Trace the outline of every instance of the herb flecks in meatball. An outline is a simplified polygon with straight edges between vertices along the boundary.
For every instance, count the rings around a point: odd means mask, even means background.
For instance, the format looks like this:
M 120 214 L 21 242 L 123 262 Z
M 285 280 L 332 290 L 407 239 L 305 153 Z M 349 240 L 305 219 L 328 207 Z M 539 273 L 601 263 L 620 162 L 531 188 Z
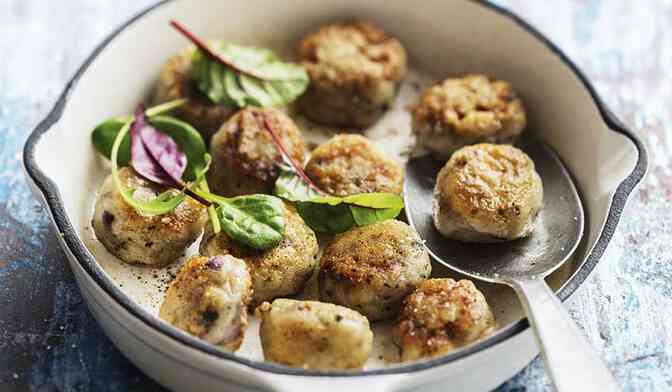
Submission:
M 247 325 L 247 306 L 251 300 L 252 286 L 250 275 L 245 262 L 229 255 L 213 257 L 194 257 L 185 263 L 170 286 L 160 309 L 159 316 L 172 325 L 206 341 L 232 351 L 237 350 L 242 343 Z M 219 265 L 213 269 L 213 264 Z
M 285 232 L 283 240 L 277 246 L 263 251 L 252 249 L 233 240 L 223 232 L 216 234 L 208 224 L 200 246 L 201 254 L 213 256 L 229 254 L 244 260 L 248 266 L 251 274 L 254 291 L 253 303 L 256 304 L 279 297 L 294 295 L 301 291 L 313 273 L 317 262 L 318 244 L 315 235 L 291 206 L 285 204 Z
M 356 311 L 337 305 L 313 301 L 300 301 L 288 299 L 276 299 L 271 305 L 267 301 L 258 308 L 261 318 L 260 335 L 265 359 L 291 366 L 313 369 L 354 369 L 361 368 L 368 358 L 372 349 L 373 335 L 367 319 Z
M 355 228 L 336 236 L 325 250 L 321 260 L 321 268 L 319 274 L 319 284 L 320 296 L 323 301 L 336 303 L 359 311 L 372 321 L 395 317 L 398 312 L 403 298 L 430 276 L 431 266 L 429 257 L 416 232 L 405 223 L 393 219 L 382 222 Z
M 436 156 L 445 159 L 449 158 L 451 153 L 463 146 L 482 142 L 499 143 L 511 143 L 524 131 L 526 124 L 526 114 L 521 100 L 508 82 L 489 78 L 483 75 L 468 75 L 461 78 L 449 78 L 426 89 L 412 110 L 413 124 L 413 131 L 420 145 Z
M 465 147 L 455 152 L 438 174 L 434 192 L 433 207 L 434 222 L 436 227 L 445 237 L 470 242 L 490 242 L 502 240 L 512 240 L 530 235 L 534 228 L 537 216 L 543 205 L 543 185 L 533 162 L 523 151 L 508 145 L 479 144 L 473 146 Z
M 205 208 L 199 203 L 188 197 L 172 212 L 161 215 L 144 215 L 125 202 L 111 175 L 103 184 L 96 202 L 92 225 L 97 238 L 105 246 L 108 251 L 126 263 L 156 266 L 162 266 L 175 262 L 183 253 L 201 234 L 207 218 Z M 125 167 L 119 170 L 118 174 L 125 187 L 135 189 L 134 197 L 144 200 L 149 200 L 167 189 L 141 178 L 131 167 Z
M 400 194 L 403 186 L 403 170 L 396 162 L 364 136 L 358 135 L 337 135 L 318 147 L 313 151 L 305 169 L 306 174 L 311 178 L 320 189 L 332 195 L 339 196 L 345 196 L 362 193 L 383 192 Z
M 387 109 L 396 95 L 399 84 L 406 74 L 406 53 L 399 42 L 371 23 L 366 22 L 340 23 L 327 25 L 308 35 L 300 42 L 298 52 L 302 64 L 307 71 L 311 80 L 308 90 L 299 102 L 303 112 L 315 122 L 332 125 L 357 128 L 365 128 L 373 124 Z
M 411 294 L 404 301 L 401 313 L 393 329 L 393 337 L 395 342 L 401 349 L 401 361 L 407 361 L 444 354 L 488 335 L 494 331 L 496 326 L 495 320 L 491 310 L 482 293 L 468 280 L 461 280 L 457 282 L 448 278 L 426 280 Z

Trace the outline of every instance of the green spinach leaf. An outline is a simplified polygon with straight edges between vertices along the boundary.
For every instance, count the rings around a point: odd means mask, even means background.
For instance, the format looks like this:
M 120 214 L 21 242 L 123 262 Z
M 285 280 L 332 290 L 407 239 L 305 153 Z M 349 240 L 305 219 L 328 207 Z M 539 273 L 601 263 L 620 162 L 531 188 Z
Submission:
M 110 118 L 97 126 L 93 131 L 91 136 L 93 145 L 97 151 L 107 158 L 110 159 L 114 142 L 119 132 L 129 120 L 124 118 Z M 126 166 L 130 161 L 130 134 L 126 134 L 121 142 L 117 157 L 117 161 L 120 166 Z
M 346 231 L 351 228 L 356 224 L 349 206 L 343 204 L 333 205 L 309 202 L 303 202 L 301 201 L 296 203 L 297 212 L 299 213 L 309 227 L 311 227 L 314 231 L 322 233 L 338 233 Z
M 231 106 L 243 107 L 248 105 L 265 107 L 285 105 L 293 101 L 306 91 L 309 81 L 308 75 L 300 65 L 282 62 L 272 51 L 260 48 L 242 46 L 218 42 L 212 42 L 208 48 L 232 67 L 225 65 L 198 49 L 194 54 L 192 60 L 192 73 L 199 90 L 215 103 Z
M 396 218 L 399 214 L 402 208 L 379 208 L 381 209 L 358 206 L 353 204 L 349 205 L 350 211 L 357 226 L 362 226 Z
M 284 206 L 281 199 L 269 195 L 257 194 L 235 197 L 230 199 L 217 196 L 213 198 L 218 205 L 217 214 L 220 220 L 221 228 L 226 234 L 234 240 L 240 242 L 253 248 L 263 250 L 277 245 L 283 239 L 285 228 Z
M 356 225 L 362 226 L 396 218 L 404 207 L 403 199 L 398 195 L 387 193 L 372 193 L 358 194 L 344 197 L 328 196 L 320 195 L 307 185 L 305 181 L 293 171 L 289 169 L 283 169 L 275 185 L 274 193 L 278 196 L 289 201 L 296 203 L 297 210 L 307 224 L 315 231 L 327 233 L 337 233 L 345 231 Z
M 404 206 L 403 199 L 398 195 L 390 193 L 364 193 L 362 194 L 351 195 L 343 198 L 343 202 L 357 206 L 366 207 L 377 209 L 396 209 L 401 210 Z

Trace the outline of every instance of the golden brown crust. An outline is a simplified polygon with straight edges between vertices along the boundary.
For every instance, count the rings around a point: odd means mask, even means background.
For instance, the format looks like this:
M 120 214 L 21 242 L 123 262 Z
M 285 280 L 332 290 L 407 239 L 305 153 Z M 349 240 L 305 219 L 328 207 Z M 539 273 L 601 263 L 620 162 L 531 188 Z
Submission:
M 172 212 L 161 215 L 144 215 L 126 203 L 117 189 L 111 175 L 101 189 L 94 214 L 93 227 L 97 237 L 109 251 L 127 263 L 162 266 L 176 261 L 188 246 L 196 240 L 201 233 L 207 219 L 204 206 L 189 197 Z M 151 198 L 168 189 L 148 181 L 141 177 L 130 167 L 124 167 L 118 171 L 121 182 L 128 188 L 136 189 L 134 197 L 145 199 Z
M 256 250 L 234 241 L 224 233 L 214 234 L 211 227 L 207 227 L 201 243 L 200 249 L 202 254 L 212 256 L 216 255 L 229 254 L 244 260 L 250 269 L 254 290 L 253 304 L 283 296 L 290 296 L 299 293 L 313 273 L 317 262 L 316 257 L 319 250 L 317 240 L 313 232 L 291 206 L 285 204 L 285 217 L 286 221 L 284 237 L 280 244 L 270 249 L 262 251 Z
M 461 78 L 449 78 L 428 88 L 412 109 L 413 123 L 413 130 L 422 145 L 437 155 L 447 158 L 451 152 L 465 145 L 483 142 L 511 143 L 526 127 L 526 114 L 522 102 L 508 82 L 489 78 L 484 75 L 468 75 Z
M 332 304 L 313 301 L 299 301 L 288 299 L 276 299 L 271 305 L 267 301 L 258 308 L 261 320 L 260 335 L 265 359 L 291 366 L 314 369 L 354 369 L 361 368 L 367 360 L 372 348 L 373 335 L 367 319 L 356 311 Z
M 184 264 L 171 284 L 160 309 L 159 316 L 166 321 L 188 333 L 232 351 L 237 350 L 242 343 L 248 323 L 247 316 L 247 308 L 252 296 L 252 287 L 249 273 L 244 262 L 231 256 L 193 257 Z
M 452 236 L 450 224 L 444 224 L 451 219 L 457 226 L 501 239 L 515 239 L 529 234 L 533 227 L 534 220 L 542 206 L 543 198 L 543 189 L 541 180 L 535 169 L 533 161 L 522 151 L 509 145 L 480 144 L 459 149 L 454 154 L 437 176 L 437 184 L 435 190 L 435 220 L 438 230 L 448 236 Z
M 311 79 L 311 83 L 306 93 L 299 102 L 305 114 L 316 122 L 347 127 L 364 128 L 372 124 L 386 109 L 395 96 L 398 85 L 406 73 L 406 54 L 400 43 L 370 22 L 329 24 L 306 36 L 299 44 L 298 54 Z
M 210 150 L 213 160 L 211 169 L 208 174 L 208 179 L 212 188 L 216 193 L 226 196 L 260 193 L 271 193 L 275 182 L 279 174 L 278 163 L 282 163 L 282 157 L 265 126 L 265 119 L 269 120 L 273 128 L 279 135 L 285 148 L 298 162 L 303 162 L 306 151 L 305 143 L 297 126 L 289 117 L 277 109 L 273 108 L 262 108 L 248 107 L 241 110 L 222 126 L 213 137 Z
M 323 253 L 319 275 L 319 287 L 322 300 L 349 307 L 359 311 L 373 321 L 393 317 L 398 311 L 403 297 L 412 291 L 431 274 L 431 265 L 428 255 L 415 231 L 403 222 L 392 220 L 361 227 L 357 227 L 336 236 Z
M 237 110 L 222 104 L 213 103 L 208 97 L 199 91 L 191 75 L 191 63 L 195 48 L 188 47 L 167 61 L 160 73 L 153 101 L 157 104 L 179 99 L 186 98 L 186 103 L 173 112 L 176 116 L 195 127 L 203 136 L 207 143 L 211 137 L 230 116 Z
M 421 284 L 415 291 L 404 300 L 402 310 L 393 330 L 393 338 L 402 351 L 402 360 L 405 361 L 444 354 L 493 333 L 496 327 L 495 319 L 482 293 L 468 280 L 462 280 L 458 282 L 448 278 L 440 279 L 430 279 Z
M 312 152 L 310 161 L 306 165 L 305 172 L 316 184 L 319 188 L 330 194 L 338 196 L 344 196 L 362 193 L 385 192 L 400 194 L 403 186 L 403 169 L 367 138 L 360 135 L 337 135 L 318 147 Z

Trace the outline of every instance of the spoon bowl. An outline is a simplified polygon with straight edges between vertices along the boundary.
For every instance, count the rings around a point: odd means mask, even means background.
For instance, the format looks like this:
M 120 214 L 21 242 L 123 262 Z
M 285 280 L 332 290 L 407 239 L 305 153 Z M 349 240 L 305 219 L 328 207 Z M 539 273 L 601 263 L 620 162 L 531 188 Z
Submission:
M 504 283 L 512 278 L 531 277 L 545 277 L 563 264 L 571 256 L 582 239 L 584 227 L 584 213 L 580 197 L 570 175 L 553 149 L 541 141 L 532 141 L 519 146 L 534 162 L 544 187 L 544 206 L 539 214 L 534 232 L 530 237 L 512 241 L 503 241 L 492 243 L 470 243 L 448 240 L 436 230 L 432 217 L 432 200 L 436 176 L 445 162 L 440 162 L 428 155 L 413 159 L 408 162 L 404 187 L 405 209 L 408 222 L 419 233 L 432 257 L 438 262 L 458 272 L 480 280 L 498 283 Z
M 561 303 L 543 279 L 563 264 L 572 254 L 580 243 L 584 229 L 584 213 L 582 203 L 571 176 L 558 156 L 551 147 L 538 140 L 531 140 L 519 146 L 534 162 L 544 187 L 543 207 L 537 218 L 535 229 L 529 237 L 513 241 L 502 241 L 494 243 L 466 243 L 448 239 L 442 236 L 434 226 L 432 210 L 433 194 L 437 175 L 444 163 L 427 156 L 410 159 L 407 165 L 404 188 L 405 210 L 408 223 L 418 232 L 431 256 L 438 262 L 453 270 L 478 280 L 510 285 L 519 297 L 539 344 L 547 369 L 557 390 L 563 392 L 586 390 L 591 391 L 619 391 L 618 387 L 612 375 L 587 343 Z

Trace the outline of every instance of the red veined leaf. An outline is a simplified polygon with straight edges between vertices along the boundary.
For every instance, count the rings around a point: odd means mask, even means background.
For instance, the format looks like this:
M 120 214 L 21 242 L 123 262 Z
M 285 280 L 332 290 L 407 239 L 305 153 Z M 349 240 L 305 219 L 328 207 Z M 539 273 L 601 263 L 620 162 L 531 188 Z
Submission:
M 246 74 L 263 80 L 263 77 L 252 72 L 243 70 L 238 67 L 234 64 L 218 54 L 209 47 L 208 44 L 199 38 L 179 22 L 175 20 L 171 20 L 170 24 L 190 41 L 207 56 L 213 60 L 230 68 L 241 74 Z
M 291 167 L 295 174 L 301 178 L 308 186 L 320 195 L 326 195 L 326 193 L 317 187 L 308 176 L 304 173 L 302 166 L 288 151 L 283 144 L 280 136 L 274 128 L 270 120 L 265 116 L 263 116 L 264 124 L 266 129 L 270 134 L 274 144 L 286 164 Z
M 140 132 L 141 138 L 146 150 L 147 150 L 155 161 L 176 184 L 182 183 L 182 177 L 187 166 L 187 159 L 186 154 L 181 151 L 173 139 L 167 135 L 157 131 L 154 127 L 146 126 Z
M 179 148 L 171 137 L 158 131 L 149 124 L 143 105 L 139 105 L 135 112 L 135 117 L 131 129 L 131 166 L 142 176 L 151 181 L 159 184 L 177 188 L 182 186 L 182 177 L 187 161 L 186 156 Z

